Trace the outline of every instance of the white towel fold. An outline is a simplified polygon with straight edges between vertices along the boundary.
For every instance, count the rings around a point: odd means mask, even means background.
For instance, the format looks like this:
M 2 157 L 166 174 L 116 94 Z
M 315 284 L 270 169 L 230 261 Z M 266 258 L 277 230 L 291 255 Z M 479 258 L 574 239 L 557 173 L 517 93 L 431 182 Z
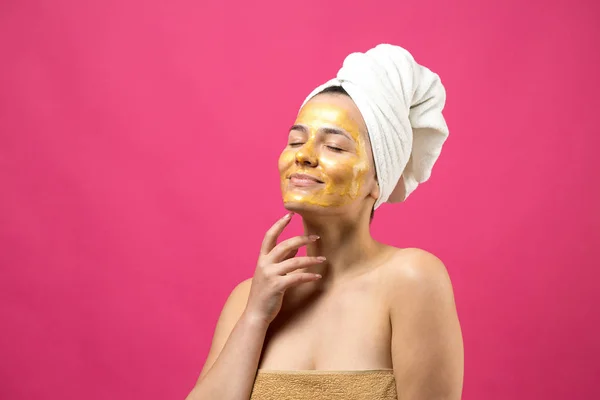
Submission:
M 385 202 L 391 203 L 404 201 L 419 184 L 429 179 L 433 166 L 440 154 L 442 147 L 449 133 L 442 111 L 445 104 L 446 93 L 438 75 L 417 63 L 409 52 L 401 47 L 388 44 L 380 44 L 364 53 L 353 53 L 347 56 L 336 77 L 321 85 L 311 92 L 302 105 L 318 93 L 331 86 L 341 86 L 352 98 L 365 121 L 371 143 L 380 191 L 380 196 L 375 204 L 375 209 Z

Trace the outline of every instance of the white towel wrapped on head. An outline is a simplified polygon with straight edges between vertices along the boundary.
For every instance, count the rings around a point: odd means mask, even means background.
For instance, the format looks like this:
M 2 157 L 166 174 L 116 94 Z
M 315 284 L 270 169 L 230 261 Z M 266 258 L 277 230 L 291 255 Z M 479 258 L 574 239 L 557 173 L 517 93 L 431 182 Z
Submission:
M 403 202 L 419 184 L 429 179 L 434 164 L 449 133 L 442 111 L 445 104 L 446 93 L 438 75 L 417 63 L 409 52 L 401 47 L 388 44 L 381 44 L 363 53 L 353 53 L 346 57 L 336 77 L 313 90 L 303 103 L 330 86 L 341 86 L 353 100 L 365 121 L 371 144 L 380 191 L 380 196 L 375 204 L 375 209 L 384 202 Z

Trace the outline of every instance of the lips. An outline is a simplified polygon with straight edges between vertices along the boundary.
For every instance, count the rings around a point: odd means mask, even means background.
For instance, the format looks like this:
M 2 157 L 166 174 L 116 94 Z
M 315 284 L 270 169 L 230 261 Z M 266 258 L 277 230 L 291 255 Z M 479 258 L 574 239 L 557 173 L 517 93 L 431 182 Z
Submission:
M 317 183 L 323 183 L 323 181 L 311 175 L 305 174 L 294 174 L 290 175 L 290 180 L 292 180 L 295 182 L 299 182 L 312 183 L 310 182 Z

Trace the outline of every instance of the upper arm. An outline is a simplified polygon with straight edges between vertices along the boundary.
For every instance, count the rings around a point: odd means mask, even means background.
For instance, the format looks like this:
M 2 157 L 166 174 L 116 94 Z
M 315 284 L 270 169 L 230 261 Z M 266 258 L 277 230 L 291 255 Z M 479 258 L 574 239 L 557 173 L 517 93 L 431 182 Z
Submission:
M 394 288 L 390 293 L 390 315 L 392 326 L 392 358 L 399 399 L 417 399 L 421 400 L 438 399 L 457 400 L 461 398 L 463 380 L 464 356 L 462 335 L 456 309 L 451 281 L 444 265 L 438 258 L 424 251 L 416 251 L 408 259 L 395 266 L 390 281 L 394 283 Z
M 252 278 L 249 278 L 236 286 L 230 294 L 223 307 L 216 325 L 211 345 L 205 363 L 198 379 L 199 380 L 208 372 L 218 357 L 228 339 L 231 332 L 245 309 L 250 289 Z

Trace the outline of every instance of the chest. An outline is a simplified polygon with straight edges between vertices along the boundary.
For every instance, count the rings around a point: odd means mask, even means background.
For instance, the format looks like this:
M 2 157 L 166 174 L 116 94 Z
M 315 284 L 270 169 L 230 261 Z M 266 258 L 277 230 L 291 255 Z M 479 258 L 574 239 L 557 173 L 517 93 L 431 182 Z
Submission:
M 302 295 L 295 293 L 286 300 L 280 313 L 270 326 L 263 348 L 259 368 L 275 370 L 361 370 L 391 368 L 391 329 L 387 301 L 376 285 L 365 282 L 358 282 L 324 296 L 309 292 Z

